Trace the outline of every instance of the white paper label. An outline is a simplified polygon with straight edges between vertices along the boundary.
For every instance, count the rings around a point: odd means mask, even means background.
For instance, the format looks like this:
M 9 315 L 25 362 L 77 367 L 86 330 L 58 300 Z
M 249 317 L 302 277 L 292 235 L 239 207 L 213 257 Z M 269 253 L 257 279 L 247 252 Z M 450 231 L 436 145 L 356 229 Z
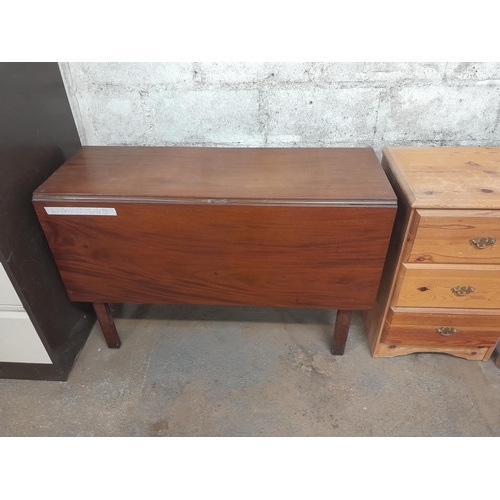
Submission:
M 47 214 L 52 215 L 83 215 L 106 216 L 116 216 L 117 214 L 115 208 L 74 207 L 44 207 Z

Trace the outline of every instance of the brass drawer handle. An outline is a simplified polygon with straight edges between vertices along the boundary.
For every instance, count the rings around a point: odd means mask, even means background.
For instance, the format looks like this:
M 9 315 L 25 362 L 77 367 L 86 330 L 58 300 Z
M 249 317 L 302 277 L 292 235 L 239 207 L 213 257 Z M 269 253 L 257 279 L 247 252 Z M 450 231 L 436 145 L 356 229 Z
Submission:
M 474 288 L 470 286 L 457 286 L 453 288 L 450 290 L 458 296 L 465 296 L 475 291 L 475 288 Z
M 479 249 L 484 249 L 496 243 L 496 239 L 495 238 L 487 237 L 480 237 L 482 238 L 479 238 L 471 239 L 469 243 L 475 246 Z
M 436 327 L 436 332 L 443 336 L 449 336 L 458 332 L 457 331 L 454 327 L 438 327 L 437 329 Z

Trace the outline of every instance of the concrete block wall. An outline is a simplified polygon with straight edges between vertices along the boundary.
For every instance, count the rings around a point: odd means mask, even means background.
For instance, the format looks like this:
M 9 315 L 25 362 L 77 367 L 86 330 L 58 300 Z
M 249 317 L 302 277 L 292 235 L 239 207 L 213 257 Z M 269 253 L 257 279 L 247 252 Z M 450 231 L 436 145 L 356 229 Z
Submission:
M 368 63 L 59 63 L 83 145 L 114 145 L 260 147 L 373 147 L 379 155 L 384 146 L 438 146 L 443 145 L 500 146 L 500 63 Z

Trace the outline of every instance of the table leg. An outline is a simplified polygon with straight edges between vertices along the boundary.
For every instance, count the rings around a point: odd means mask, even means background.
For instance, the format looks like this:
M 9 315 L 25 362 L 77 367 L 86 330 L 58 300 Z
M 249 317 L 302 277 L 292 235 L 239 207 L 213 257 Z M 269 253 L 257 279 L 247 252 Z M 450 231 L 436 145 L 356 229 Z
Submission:
M 121 342 L 117 332 L 111 312 L 108 303 L 98 303 L 94 302 L 93 305 L 95 311 L 102 331 L 107 344 L 108 348 L 118 348 L 121 346 Z
M 498 352 L 495 362 L 496 367 L 500 369 L 500 352 Z
M 331 351 L 331 355 L 343 355 L 344 353 L 346 343 L 351 320 L 352 315 L 353 311 L 339 310 L 337 313 L 332 342 Z

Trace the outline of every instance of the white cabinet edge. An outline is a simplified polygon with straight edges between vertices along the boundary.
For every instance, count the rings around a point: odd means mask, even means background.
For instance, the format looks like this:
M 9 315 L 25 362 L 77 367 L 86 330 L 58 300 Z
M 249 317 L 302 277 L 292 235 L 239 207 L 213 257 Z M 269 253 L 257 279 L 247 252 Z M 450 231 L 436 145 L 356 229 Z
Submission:
M 22 303 L 9 278 L 3 266 L 0 263 L 0 305 L 5 306 L 9 306 L 9 305 L 22 307 Z
M 0 362 L 38 363 L 43 364 L 53 364 L 34 327 L 27 313 L 23 311 L 0 311 Z

